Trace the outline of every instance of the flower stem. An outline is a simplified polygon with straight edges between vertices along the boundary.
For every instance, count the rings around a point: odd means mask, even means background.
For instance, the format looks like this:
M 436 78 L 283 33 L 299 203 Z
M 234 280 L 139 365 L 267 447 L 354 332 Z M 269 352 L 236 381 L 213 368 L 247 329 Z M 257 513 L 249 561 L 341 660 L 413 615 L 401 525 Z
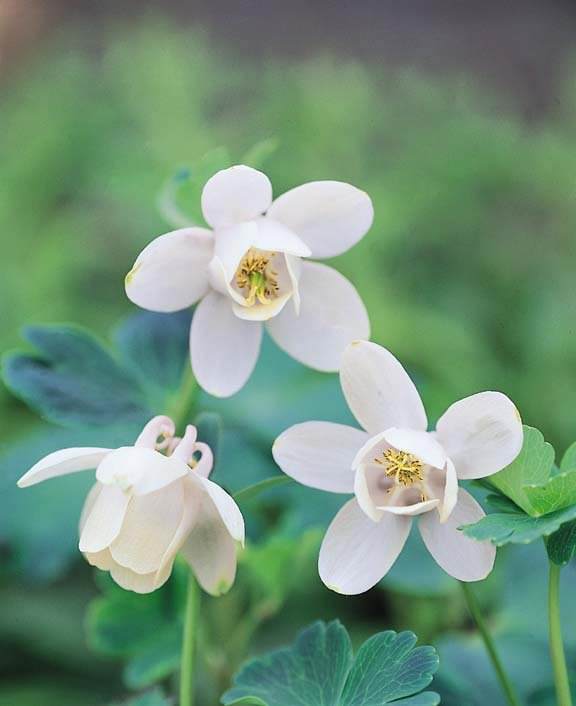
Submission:
M 233 494 L 233 498 L 240 504 L 248 501 L 259 495 L 260 493 L 277 486 L 290 482 L 292 480 L 289 476 L 281 475 L 283 476 L 278 475 L 263 480 L 248 486 Z
M 520 701 L 505 671 L 499 656 L 493 639 L 489 631 L 483 616 L 477 599 L 469 583 L 460 581 L 469 611 L 473 618 L 484 643 L 485 648 L 495 671 L 500 684 L 510 706 L 520 706 Z
M 197 582 L 192 572 L 189 573 L 186 605 L 184 622 L 180 680 L 180 697 L 179 706 L 194 706 L 195 683 L 196 639 L 197 637 L 200 595 Z
M 571 692 L 566 663 L 561 628 L 560 605 L 560 579 L 561 567 L 550 561 L 549 566 L 549 586 L 548 603 L 549 625 L 549 645 L 554 674 L 558 706 L 572 706 Z
M 193 374 L 189 363 L 185 363 L 185 369 L 178 395 L 174 400 L 171 406 L 168 414 L 174 421 L 176 428 L 179 432 L 183 432 L 183 428 L 189 420 L 194 406 L 196 395 L 199 390 L 196 380 Z

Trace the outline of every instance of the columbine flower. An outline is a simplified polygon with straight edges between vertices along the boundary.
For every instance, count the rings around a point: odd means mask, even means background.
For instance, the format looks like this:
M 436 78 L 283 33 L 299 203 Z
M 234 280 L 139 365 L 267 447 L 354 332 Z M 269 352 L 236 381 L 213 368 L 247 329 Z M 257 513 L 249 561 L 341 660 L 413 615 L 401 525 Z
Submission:
M 148 422 L 133 446 L 115 449 L 97 448 L 70 448 L 51 453 L 33 466 L 17 483 L 22 488 L 65 474 L 96 468 L 96 483 L 87 495 L 80 521 L 80 549 L 89 563 L 110 573 L 113 579 L 123 588 L 142 593 L 152 592 L 168 580 L 177 552 L 186 559 L 201 585 L 208 592 L 218 596 L 229 589 L 235 578 L 237 546 L 244 541 L 244 522 L 236 503 L 222 488 L 208 479 L 213 463 L 212 452 L 206 444 L 196 441 L 196 427 L 188 426 L 182 440 L 174 436 L 174 424 L 169 417 L 159 416 Z
M 355 338 L 369 338 L 369 321 L 364 305 L 352 284 L 334 269 L 302 258 L 328 258 L 343 253 L 361 239 L 371 226 L 373 215 L 371 200 L 365 193 L 350 185 L 334 181 L 312 182 L 292 189 L 272 202 L 272 185 L 265 174 L 245 166 L 235 166 L 217 173 L 206 183 L 202 195 L 202 207 L 205 220 L 213 230 L 195 227 L 181 229 L 158 237 L 141 252 L 126 279 L 126 291 L 129 298 L 143 308 L 160 312 L 172 312 L 186 308 L 200 301 L 195 312 L 190 335 L 191 360 L 193 371 L 200 385 L 214 396 L 226 397 L 238 391 L 250 377 L 258 357 L 264 323 L 275 342 L 290 355 L 309 367 L 324 371 L 337 371 L 343 348 Z
M 492 475 L 511 463 L 521 450 L 523 439 L 522 424 L 517 410 L 509 398 L 499 392 L 483 392 L 453 403 L 438 421 L 436 431 L 428 433 L 426 412 L 415 386 L 397 359 L 384 348 L 370 342 L 353 342 L 344 352 L 340 375 L 342 388 L 350 409 L 365 431 L 343 425 L 316 421 L 295 425 L 280 435 L 273 447 L 274 458 L 283 471 L 305 485 L 333 492 L 356 494 L 339 511 L 327 531 L 320 551 L 319 570 L 321 578 L 329 588 L 344 594 L 360 594 L 375 585 L 390 569 L 403 547 L 409 533 L 413 516 L 419 515 L 419 528 L 423 541 L 436 561 L 447 573 L 464 582 L 484 579 L 492 569 L 496 550 L 491 543 L 468 539 L 458 528 L 463 525 L 476 522 L 484 516 L 483 510 L 468 492 L 458 487 L 458 479 L 473 479 Z

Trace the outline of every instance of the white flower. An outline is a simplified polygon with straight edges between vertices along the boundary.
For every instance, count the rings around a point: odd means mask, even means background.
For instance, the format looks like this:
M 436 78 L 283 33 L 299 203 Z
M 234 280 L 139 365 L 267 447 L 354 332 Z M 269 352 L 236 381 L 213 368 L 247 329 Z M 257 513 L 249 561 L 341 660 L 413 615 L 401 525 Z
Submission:
M 218 595 L 227 591 L 235 579 L 237 547 L 244 542 L 244 521 L 236 503 L 222 488 L 208 479 L 213 463 L 212 452 L 206 444 L 196 441 L 196 427 L 188 426 L 182 440 L 174 436 L 174 424 L 169 417 L 159 416 L 148 422 L 133 446 L 115 449 L 97 448 L 70 448 L 51 453 L 33 466 L 17 483 L 22 488 L 65 474 L 96 468 L 96 482 L 87 496 L 80 520 L 80 549 L 89 563 L 109 573 L 122 588 L 144 593 L 157 589 L 169 578 L 176 555 L 180 553 L 187 561 L 202 587 L 211 594 Z
M 305 485 L 333 492 L 356 494 L 340 510 L 327 530 L 320 552 L 318 573 L 329 588 L 344 594 L 358 594 L 374 586 L 389 570 L 401 551 L 408 536 L 413 516 L 419 515 L 419 528 L 423 541 L 438 564 L 449 574 L 462 581 L 476 581 L 485 578 L 492 569 L 496 550 L 491 543 L 468 539 L 458 528 L 463 525 L 476 522 L 484 516 L 483 510 L 468 492 L 458 487 L 458 479 L 474 479 L 491 475 L 511 463 L 521 450 L 523 439 L 522 425 L 517 409 L 507 396 L 497 392 L 483 392 L 456 402 L 440 417 L 435 432 L 428 432 L 426 412 L 415 386 L 397 359 L 384 348 L 369 342 L 354 342 L 345 350 L 340 374 L 343 391 L 351 411 L 365 431 L 338 424 L 314 421 L 293 426 L 278 437 L 273 448 L 274 458 L 283 471 Z
M 202 207 L 205 220 L 213 230 L 195 227 L 177 230 L 158 237 L 141 252 L 126 279 L 126 294 L 136 304 L 151 311 L 174 312 L 198 303 L 191 328 L 190 345 L 192 369 L 199 383 L 207 392 L 220 397 L 230 396 L 241 389 L 251 375 L 258 357 L 264 323 L 275 342 L 289 354 L 307 366 L 323 371 L 338 371 L 342 350 L 352 340 L 369 337 L 369 320 L 363 303 L 353 285 L 334 269 L 302 258 L 326 258 L 341 254 L 358 242 L 370 228 L 373 218 L 372 204 L 367 194 L 348 184 L 334 181 L 311 182 L 292 189 L 272 202 L 272 185 L 265 174 L 245 166 L 235 166 L 217 173 L 206 183 L 202 195 Z

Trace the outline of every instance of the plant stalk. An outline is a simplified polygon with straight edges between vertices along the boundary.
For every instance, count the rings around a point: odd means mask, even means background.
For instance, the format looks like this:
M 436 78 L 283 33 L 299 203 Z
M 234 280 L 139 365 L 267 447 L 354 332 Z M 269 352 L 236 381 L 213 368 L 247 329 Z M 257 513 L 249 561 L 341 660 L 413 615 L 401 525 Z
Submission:
M 548 604 L 549 626 L 549 644 L 554 676 L 558 706 L 572 706 L 571 692 L 567 669 L 562 636 L 560 609 L 560 581 L 561 567 L 550 561 L 549 566 L 549 583 Z
M 189 575 L 184 622 L 180 679 L 180 695 L 179 706 L 194 706 L 195 685 L 196 640 L 199 622 L 199 612 L 200 594 L 198 585 L 192 571 Z
M 466 601 L 468 609 L 474 620 L 484 643 L 484 645 L 502 689 L 510 706 L 521 706 L 521 703 L 503 666 L 499 656 L 494 642 L 483 616 L 477 599 L 468 582 L 460 582 Z

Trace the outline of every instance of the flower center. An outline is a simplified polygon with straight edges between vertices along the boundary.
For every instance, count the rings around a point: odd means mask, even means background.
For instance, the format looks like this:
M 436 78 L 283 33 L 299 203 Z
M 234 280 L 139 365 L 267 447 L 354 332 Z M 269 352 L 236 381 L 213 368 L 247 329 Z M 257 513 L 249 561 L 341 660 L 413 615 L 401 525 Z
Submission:
M 253 306 L 257 301 L 262 304 L 266 304 L 278 295 L 279 287 L 277 279 L 278 273 L 269 266 L 275 253 L 271 252 L 263 252 L 251 249 L 243 258 L 236 272 L 235 280 L 238 287 L 245 297 L 247 306 Z
M 412 454 L 407 452 L 389 448 L 382 454 L 382 458 L 375 458 L 374 461 L 379 464 L 385 466 L 385 472 L 387 477 L 394 477 L 397 483 L 407 487 L 424 480 L 423 471 L 423 463 L 419 458 Z

